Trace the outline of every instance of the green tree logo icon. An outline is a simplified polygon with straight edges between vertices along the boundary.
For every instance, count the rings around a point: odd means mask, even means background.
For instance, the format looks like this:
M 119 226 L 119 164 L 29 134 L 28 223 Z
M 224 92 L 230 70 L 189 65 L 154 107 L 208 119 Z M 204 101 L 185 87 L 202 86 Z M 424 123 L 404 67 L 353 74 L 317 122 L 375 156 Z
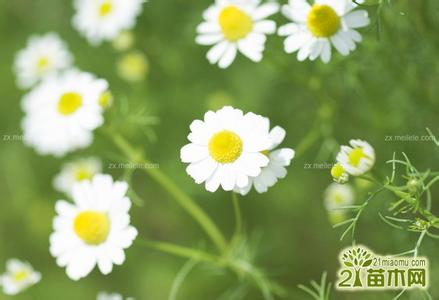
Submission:
M 362 284 L 360 274 L 361 268 L 370 266 L 372 262 L 372 253 L 366 249 L 359 247 L 354 247 L 344 252 L 341 258 L 342 262 L 346 267 L 353 268 L 355 272 L 354 277 L 354 282 L 353 287 L 362 287 Z

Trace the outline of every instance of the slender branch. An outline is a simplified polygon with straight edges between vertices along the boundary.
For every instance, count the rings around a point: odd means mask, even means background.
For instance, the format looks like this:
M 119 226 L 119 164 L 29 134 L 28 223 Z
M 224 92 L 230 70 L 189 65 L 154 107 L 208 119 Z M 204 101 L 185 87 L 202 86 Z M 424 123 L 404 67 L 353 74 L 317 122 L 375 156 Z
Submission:
M 232 193 L 232 199 L 235 217 L 235 231 L 234 236 L 236 237 L 240 235 L 242 231 L 242 219 L 239 201 L 237 193 L 233 192 Z
M 200 261 L 213 263 L 217 265 L 219 261 L 218 257 L 217 257 L 206 252 L 199 250 L 185 247 L 170 243 L 141 239 L 137 239 L 135 244 L 142 246 L 150 248 L 166 253 L 185 258 L 191 259 L 195 261 Z

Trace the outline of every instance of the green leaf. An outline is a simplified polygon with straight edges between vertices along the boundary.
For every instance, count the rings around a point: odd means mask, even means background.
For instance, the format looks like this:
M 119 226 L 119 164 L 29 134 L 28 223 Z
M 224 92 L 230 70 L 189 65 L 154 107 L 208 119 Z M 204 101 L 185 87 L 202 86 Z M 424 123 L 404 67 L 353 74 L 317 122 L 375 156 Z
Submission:
M 353 267 L 353 264 L 351 262 L 345 261 L 344 264 L 348 267 Z
M 371 265 L 372 261 L 373 260 L 367 260 L 367 262 L 366 260 L 362 266 L 364 267 L 367 267 Z

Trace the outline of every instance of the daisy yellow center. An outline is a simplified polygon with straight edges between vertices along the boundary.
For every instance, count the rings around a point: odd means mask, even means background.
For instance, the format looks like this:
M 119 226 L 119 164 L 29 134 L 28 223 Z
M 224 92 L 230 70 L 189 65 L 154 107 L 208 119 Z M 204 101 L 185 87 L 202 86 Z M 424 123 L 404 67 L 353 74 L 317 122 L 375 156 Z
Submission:
M 49 66 L 49 59 L 46 57 L 40 57 L 37 62 L 37 67 L 38 71 L 42 71 L 46 70 Z
M 14 276 L 14 280 L 18 282 L 22 281 L 26 279 L 28 277 L 29 273 L 27 270 L 22 270 L 15 272 Z
M 358 166 L 360 163 L 361 159 L 366 158 L 368 157 L 361 148 L 357 147 L 358 148 L 355 148 L 349 153 L 348 158 L 349 164 L 350 164 L 355 167 L 359 167 Z
M 261 153 L 268 157 L 270 153 L 270 151 L 268 150 L 264 150 L 259 153 Z
M 253 27 L 253 20 L 247 13 L 232 5 L 228 6 L 221 11 L 218 18 L 219 24 L 223 34 L 227 40 L 232 41 L 236 41 L 241 39 L 247 36 L 251 31 Z
M 211 156 L 214 160 L 220 163 L 231 163 L 240 157 L 243 149 L 243 144 L 241 138 L 235 133 L 231 131 L 227 130 L 223 130 L 213 135 L 210 140 L 208 144 L 208 149 Z
M 77 169 L 75 173 L 75 177 L 76 181 L 90 180 L 93 176 L 93 174 L 87 169 L 83 167 L 78 169 Z
M 307 19 L 307 26 L 310 32 L 316 37 L 323 37 L 327 38 L 335 34 L 339 30 L 341 23 L 340 18 L 332 7 L 324 4 L 314 4 L 308 14 Z
M 112 5 L 111 1 L 104 1 L 99 7 L 99 16 L 104 17 L 111 13 L 113 9 L 113 3 Z
M 110 228 L 110 223 L 109 219 L 107 215 L 103 213 L 94 211 L 84 211 L 79 213 L 74 220 L 74 232 L 86 243 L 90 245 L 98 245 L 102 243 L 107 239 Z
M 76 110 L 80 108 L 82 104 L 82 97 L 80 94 L 73 92 L 67 92 L 60 97 L 58 104 L 58 112 L 59 112 L 64 115 L 68 115 L 73 114 Z
M 331 172 L 332 177 L 338 179 L 336 178 L 340 178 L 344 173 L 344 169 L 342 165 L 338 163 L 332 167 Z

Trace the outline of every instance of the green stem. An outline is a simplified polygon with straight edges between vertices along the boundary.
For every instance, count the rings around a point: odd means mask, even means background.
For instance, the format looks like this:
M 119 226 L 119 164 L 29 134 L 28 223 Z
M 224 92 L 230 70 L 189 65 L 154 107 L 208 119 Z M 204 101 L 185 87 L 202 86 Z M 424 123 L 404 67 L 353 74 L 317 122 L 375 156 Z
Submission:
M 150 248 L 166 253 L 185 258 L 191 259 L 195 261 L 199 261 L 208 262 L 212 263 L 217 264 L 219 263 L 219 259 L 215 256 L 203 251 L 194 249 L 181 246 L 170 243 L 154 241 L 141 239 L 135 240 L 138 245 Z
M 233 192 L 232 193 L 232 199 L 235 217 L 235 231 L 234 236 L 236 237 L 240 235 L 242 230 L 242 219 L 239 201 L 237 193 Z
M 175 198 L 177 202 L 201 227 L 206 233 L 221 253 L 226 249 L 227 244 L 225 238 L 207 214 L 198 206 L 194 200 L 187 195 L 167 176 L 157 168 L 142 168 L 142 171 L 146 172 L 150 176 Z M 129 158 L 131 160 L 136 163 L 143 163 L 148 164 L 150 162 L 144 158 L 143 154 L 132 147 L 121 135 L 111 135 L 114 142 L 122 152 L 124 152 Z

